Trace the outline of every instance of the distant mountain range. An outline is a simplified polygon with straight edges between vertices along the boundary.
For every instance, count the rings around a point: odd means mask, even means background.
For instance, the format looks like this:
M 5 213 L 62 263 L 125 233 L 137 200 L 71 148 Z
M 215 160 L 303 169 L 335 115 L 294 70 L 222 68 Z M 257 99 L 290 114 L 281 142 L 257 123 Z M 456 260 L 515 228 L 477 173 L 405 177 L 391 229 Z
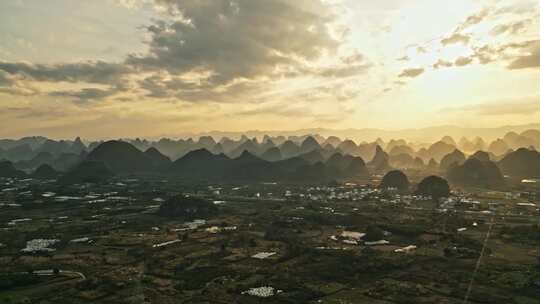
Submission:
M 288 131 L 277 131 L 253 130 L 242 132 L 231 132 L 215 131 L 199 133 L 190 133 L 178 134 L 177 137 L 188 138 L 197 138 L 201 136 L 209 136 L 219 139 L 223 137 L 234 138 L 238 139 L 242 136 L 261 138 L 265 135 L 274 136 L 296 137 L 308 134 L 318 134 L 325 137 L 336 136 L 342 138 L 347 138 L 357 142 L 368 141 L 374 141 L 379 138 L 386 140 L 401 138 L 415 142 L 433 142 L 439 139 L 443 135 L 447 135 L 455 138 L 468 137 L 472 134 L 487 141 L 492 141 L 503 136 L 510 132 L 521 133 L 528 130 L 540 130 L 540 122 L 533 124 L 511 125 L 487 128 L 481 128 L 465 127 L 450 125 L 445 125 L 421 128 L 415 128 L 396 130 L 389 130 L 373 128 L 352 129 L 332 129 L 320 128 L 304 129 Z
M 486 151 L 498 158 L 511 151 L 521 148 L 540 148 L 540 130 L 526 130 L 520 133 L 509 132 L 491 141 L 486 141 L 475 134 L 472 138 L 462 137 L 457 140 L 451 136 L 445 135 L 431 143 L 419 143 L 397 138 L 386 141 L 379 138 L 373 141 L 356 142 L 350 139 L 333 136 L 325 137 L 319 134 L 292 136 L 276 136 L 264 135 L 261 139 L 249 137 L 244 135 L 237 139 L 223 137 L 218 140 L 212 137 L 204 136 L 194 139 L 173 139 L 165 138 L 155 141 L 140 139 L 126 139 L 120 140 L 130 144 L 142 152 L 152 149 L 146 153 L 159 157 L 155 152 L 159 152 L 173 161 L 192 151 L 203 149 L 215 154 L 223 153 L 231 158 L 238 158 L 245 150 L 267 161 L 279 161 L 315 151 L 319 152 L 304 157 L 316 158 L 320 156 L 327 158 L 336 152 L 348 155 L 359 156 L 370 163 L 373 159 L 379 146 L 385 152 L 390 164 L 397 167 L 419 167 L 423 161 L 424 165 L 432 159 L 438 163 L 442 161 L 443 157 L 457 149 L 466 154 L 471 154 L 477 151 Z M 6 139 L 0 141 L 0 159 L 6 159 L 15 163 L 17 168 L 24 170 L 30 170 L 45 162 L 60 171 L 64 171 L 103 143 L 102 141 L 83 143 L 82 139 L 56 141 L 42 137 L 27 137 L 18 140 Z M 154 161 L 167 162 L 165 158 Z
M 102 144 L 90 152 L 83 163 L 88 166 L 85 162 L 102 162 L 113 174 L 156 174 L 191 180 L 218 181 L 264 181 L 285 180 L 293 182 L 300 181 L 329 181 L 334 179 L 364 177 L 369 174 L 365 164 L 361 158 L 343 154 L 336 152 L 326 160 L 322 155 L 320 160 L 313 161 L 303 158 L 305 154 L 274 162 L 265 160 L 256 156 L 247 150 L 243 151 L 238 157 L 232 158 L 222 153 L 214 154 L 204 148 L 190 152 L 173 162 L 163 155 L 157 149 L 151 148 L 143 152 L 128 143 L 120 141 L 110 141 Z M 76 167 L 73 171 L 84 171 L 85 169 Z M 309 149 L 317 149 L 317 146 L 310 146 Z
M 448 176 L 451 183 L 459 185 L 485 184 L 480 180 L 491 178 L 487 186 L 500 184 L 500 174 L 518 178 L 540 177 L 540 153 L 536 152 L 540 145 L 540 131 L 531 129 L 519 133 L 509 132 L 489 143 L 476 135 L 472 138 L 462 137 L 457 140 L 447 134 L 432 143 L 419 144 L 400 139 L 392 139 L 386 142 L 379 138 L 374 141 L 358 143 L 352 140 L 331 136 L 325 137 L 319 134 L 298 136 L 264 135 L 261 140 L 243 135 L 238 139 L 223 137 L 218 140 L 209 136 L 203 136 L 196 139 L 162 139 L 155 141 L 132 139 L 85 143 L 82 139 L 56 141 L 42 137 L 29 137 L 16 140 L 0 140 L 0 160 L 4 159 L 0 172 L 2 176 L 29 174 L 39 177 L 53 177 L 66 172 L 62 178 L 65 182 L 70 175 L 76 181 L 99 180 L 99 176 L 109 177 L 116 174 L 143 174 L 164 175 L 187 179 L 214 180 L 241 180 L 264 181 L 276 180 L 299 181 L 324 181 L 365 177 L 371 174 L 383 174 L 394 169 L 407 171 L 424 172 Z

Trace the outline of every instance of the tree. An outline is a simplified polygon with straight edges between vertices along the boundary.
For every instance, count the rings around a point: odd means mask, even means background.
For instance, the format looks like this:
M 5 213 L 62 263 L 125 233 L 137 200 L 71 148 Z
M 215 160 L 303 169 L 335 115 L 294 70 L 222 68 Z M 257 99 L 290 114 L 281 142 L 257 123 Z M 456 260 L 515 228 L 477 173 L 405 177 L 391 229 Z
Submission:
M 397 191 L 405 192 L 409 190 L 410 183 L 407 177 L 403 172 L 398 170 L 394 170 L 389 172 L 384 176 L 380 185 L 381 189 L 395 188 L 399 190 Z
M 417 188 L 416 194 L 426 196 L 430 196 L 434 199 L 438 199 L 442 197 L 448 197 L 450 193 L 450 188 L 447 181 L 445 179 L 438 176 L 428 176 L 422 180 L 419 184 Z
M 453 184 L 463 186 L 495 187 L 498 187 L 504 184 L 504 178 L 496 164 L 490 161 L 482 161 L 477 158 L 470 158 L 462 165 L 451 168 L 448 172 L 447 176 L 449 181 Z
M 206 200 L 199 198 L 181 195 L 179 195 L 169 199 L 160 206 L 158 214 L 162 216 L 169 217 L 174 217 L 197 218 L 214 214 L 217 210 L 216 206 L 210 202 Z
M 370 242 L 382 240 L 384 238 L 384 234 L 382 230 L 376 226 L 372 225 L 369 225 L 366 230 L 366 234 L 363 239 L 366 241 Z

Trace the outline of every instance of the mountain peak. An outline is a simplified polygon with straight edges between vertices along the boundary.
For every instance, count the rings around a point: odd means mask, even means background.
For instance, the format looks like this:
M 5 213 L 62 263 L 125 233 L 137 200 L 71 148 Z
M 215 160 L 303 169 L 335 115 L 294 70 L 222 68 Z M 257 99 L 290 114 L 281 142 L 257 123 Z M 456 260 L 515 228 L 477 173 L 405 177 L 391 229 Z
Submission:
M 152 164 L 149 158 L 141 151 L 131 144 L 126 142 L 113 140 L 114 141 L 108 141 L 101 144 L 88 154 L 87 159 L 102 162 L 115 173 L 123 173 L 132 172 L 147 171 L 152 168 Z
M 445 143 L 453 146 L 457 146 L 457 145 L 454 139 L 450 136 L 447 135 L 445 136 L 440 140 Z
M 43 164 L 40 166 L 34 171 L 33 176 L 37 178 L 48 179 L 55 178 L 58 176 L 58 172 L 48 164 Z
M 182 159 L 202 159 L 209 158 L 213 156 L 214 156 L 211 152 L 204 148 L 199 149 L 195 150 L 194 150 L 187 153 Z
M 313 136 L 309 136 L 305 138 L 301 145 L 301 149 L 304 153 L 313 151 L 314 150 L 319 149 L 321 148 L 319 143 L 317 141 Z
M 246 150 L 244 150 L 241 154 L 240 156 L 233 160 L 240 161 L 261 161 L 263 160 L 259 158 L 250 152 Z

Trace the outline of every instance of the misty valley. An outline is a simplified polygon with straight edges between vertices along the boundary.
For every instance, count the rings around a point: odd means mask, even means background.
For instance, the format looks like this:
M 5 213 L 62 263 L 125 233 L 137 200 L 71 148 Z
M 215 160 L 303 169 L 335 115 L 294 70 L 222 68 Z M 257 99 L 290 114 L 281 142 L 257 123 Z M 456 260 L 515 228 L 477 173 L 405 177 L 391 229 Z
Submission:
M 400 140 L 361 142 L 317 135 L 220 138 L 129 140 L 90 142 L 81 139 L 62 141 L 36 137 L 0 141 L 0 246 L 0 302 L 5 303 L 461 303 L 537 303 L 540 298 L 540 237 L 538 196 L 540 192 L 540 132 L 532 130 L 518 134 L 512 132 L 488 144 L 480 138 L 455 140 L 448 135 L 433 143 L 414 143 Z

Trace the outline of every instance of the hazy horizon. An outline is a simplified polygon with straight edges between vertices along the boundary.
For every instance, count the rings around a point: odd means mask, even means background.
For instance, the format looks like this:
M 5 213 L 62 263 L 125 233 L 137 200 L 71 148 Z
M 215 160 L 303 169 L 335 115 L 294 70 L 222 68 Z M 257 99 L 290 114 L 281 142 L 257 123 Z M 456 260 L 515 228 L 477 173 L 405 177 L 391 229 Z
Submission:
M 197 139 L 204 136 L 210 136 L 217 140 L 225 137 L 233 139 L 238 139 L 244 136 L 261 140 L 265 136 L 283 136 L 287 137 L 317 135 L 325 137 L 335 136 L 343 140 L 349 139 L 358 143 L 363 142 L 372 142 L 378 139 L 386 141 L 402 139 L 412 142 L 421 143 L 433 143 L 448 135 L 457 141 L 462 138 L 466 138 L 470 140 L 479 137 L 486 141 L 492 141 L 503 137 L 510 132 L 520 133 L 529 130 L 540 130 L 540 123 L 538 124 L 532 124 L 501 126 L 490 128 L 467 128 L 449 125 L 443 126 L 437 126 L 414 129 L 402 129 L 400 130 L 369 128 L 329 129 L 330 128 L 315 128 L 291 130 L 253 130 L 237 131 L 215 130 L 202 132 L 167 134 L 146 137 L 137 135 L 133 136 L 115 136 L 87 137 L 80 135 L 75 132 L 69 136 L 50 136 L 39 133 L 8 137 L 0 137 L 0 139 L 11 139 L 15 140 L 27 137 L 43 137 L 54 140 L 71 140 L 80 137 L 87 142 L 120 139 L 134 139 L 138 138 L 152 141 L 164 138 L 177 139 L 186 139 L 190 138 Z

